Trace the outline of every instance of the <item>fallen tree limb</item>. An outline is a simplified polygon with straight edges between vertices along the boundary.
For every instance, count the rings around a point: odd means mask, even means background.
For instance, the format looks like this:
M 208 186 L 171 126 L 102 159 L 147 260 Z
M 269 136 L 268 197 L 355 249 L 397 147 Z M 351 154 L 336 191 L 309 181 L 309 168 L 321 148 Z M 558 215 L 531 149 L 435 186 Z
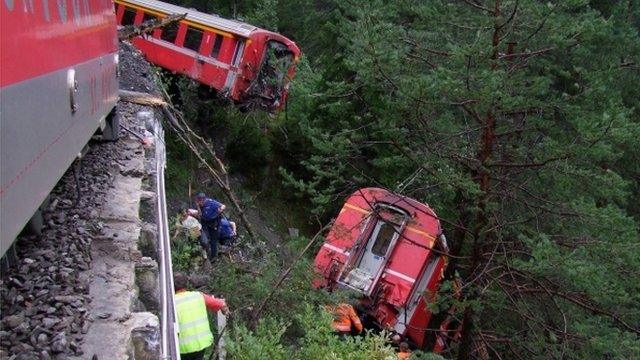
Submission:
M 126 26 L 118 31 L 118 38 L 120 41 L 124 40 L 128 40 L 136 36 L 152 33 L 155 29 L 164 27 L 170 24 L 181 20 L 185 18 L 187 14 L 173 14 L 161 19 L 147 21 L 138 26 Z
M 171 128 L 182 142 L 186 145 L 210 173 L 216 183 L 230 201 L 239 216 L 249 235 L 257 245 L 259 240 L 240 203 L 230 186 L 227 172 L 223 162 L 215 153 L 208 142 L 202 137 L 196 134 L 188 125 L 180 112 L 171 105 L 170 98 L 166 92 L 164 98 L 154 94 L 123 90 L 119 90 L 120 100 L 143 105 L 158 106 L 167 118 Z M 214 161 L 218 168 L 214 168 L 205 157 L 202 150 L 203 147 L 208 154 Z
M 237 212 L 249 235 L 255 242 L 257 244 L 259 239 L 254 231 L 252 226 L 248 219 L 237 198 L 228 183 L 224 181 L 219 172 L 210 165 L 198 148 L 199 147 L 184 134 L 186 133 L 182 133 L 177 129 L 173 128 L 181 141 L 183 141 L 211 174 L 216 183 L 230 201 Z M 189 131 L 190 130 L 183 121 L 181 125 Z M 219 159 L 215 161 L 221 162 Z
M 223 340 L 223 336 L 224 336 L 228 326 L 228 321 L 231 320 L 231 313 L 227 316 L 229 319 L 219 313 L 220 314 L 216 314 L 218 327 L 217 331 L 218 333 L 211 347 L 213 350 L 210 355 L 208 359 L 209 360 L 217 359 L 222 360 L 226 359 L 226 352 L 224 348 L 225 344 Z M 220 330 L 221 320 L 220 316 L 225 317 L 222 328 Z
M 161 96 L 151 94 L 133 91 L 124 90 L 120 89 L 118 94 L 121 100 L 127 102 L 143 105 L 154 106 L 166 106 L 167 104 Z
M 184 119 L 181 113 L 171 105 L 170 98 L 165 90 L 165 105 L 161 106 L 163 112 L 169 118 L 171 127 L 181 141 L 185 144 L 204 166 L 211 175 L 215 182 L 229 200 L 238 214 L 247 232 L 255 244 L 259 244 L 259 240 L 240 203 L 230 186 L 227 171 L 222 161 L 215 153 L 208 142 L 202 137 L 198 135 L 192 130 Z M 214 168 L 206 158 L 206 154 L 203 154 L 203 148 L 214 161 L 218 168 Z

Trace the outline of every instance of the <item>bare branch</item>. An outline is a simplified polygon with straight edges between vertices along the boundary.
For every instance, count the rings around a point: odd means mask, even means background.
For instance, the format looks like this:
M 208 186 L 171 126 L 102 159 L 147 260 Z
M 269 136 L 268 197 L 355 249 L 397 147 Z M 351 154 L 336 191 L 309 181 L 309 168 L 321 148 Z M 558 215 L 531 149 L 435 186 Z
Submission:
M 274 285 L 271 292 L 265 297 L 261 303 L 256 309 L 253 314 L 252 319 L 252 327 L 255 329 L 260 316 L 266 305 L 276 292 L 281 286 L 284 282 L 294 267 L 302 257 L 309 249 L 325 230 L 326 230 L 333 224 L 328 223 L 315 234 L 309 241 L 305 247 L 297 256 L 292 262 L 288 268 L 283 272 L 279 279 Z
M 510 54 L 503 54 L 498 57 L 498 59 L 510 59 L 519 57 L 526 58 L 527 58 L 539 55 L 544 54 L 553 50 L 555 50 L 555 47 L 549 47 L 551 48 L 547 48 L 531 52 L 516 53 Z
M 470 0 L 463 0 L 464 2 L 473 7 L 477 9 L 485 11 L 491 14 L 495 14 L 494 10 L 491 9 L 481 5 L 474 1 Z

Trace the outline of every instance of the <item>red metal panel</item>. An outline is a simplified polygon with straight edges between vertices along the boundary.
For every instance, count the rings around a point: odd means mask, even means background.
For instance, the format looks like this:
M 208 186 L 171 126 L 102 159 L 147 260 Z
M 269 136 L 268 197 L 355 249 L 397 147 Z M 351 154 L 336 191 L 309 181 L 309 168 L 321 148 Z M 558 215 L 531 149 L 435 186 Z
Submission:
M 425 301 L 425 296 L 432 297 L 426 300 L 430 302 L 435 301 L 435 299 L 439 284 L 442 277 L 442 271 L 444 270 L 445 262 L 443 258 L 440 258 L 439 262 L 434 272 L 435 276 L 430 280 L 427 286 L 426 295 L 421 297 L 418 304 L 418 307 L 407 328 L 406 336 L 412 339 L 418 347 L 422 348 L 424 345 L 427 332 L 426 331 L 432 314 Z
M 116 9 L 116 18 L 117 24 L 120 24 L 122 22 L 122 18 L 124 13 L 124 5 L 116 4 L 115 3 Z
M 219 90 L 223 88 L 228 74 L 228 69 L 223 68 L 219 66 L 214 65 L 207 63 L 205 63 L 202 69 L 200 76 L 201 81 L 206 84 L 214 88 Z
M 175 51 L 176 46 L 162 40 L 156 39 L 152 41 L 139 37 L 133 39 L 133 44 L 143 52 L 148 60 L 155 64 L 178 73 L 186 74 L 192 68 L 195 61 L 189 50 L 181 49 L 183 51 Z
M 139 25 L 142 23 L 144 15 L 144 11 L 137 9 L 136 11 L 136 15 L 134 21 L 134 25 Z
M 175 42 L 175 44 L 181 47 L 184 45 L 184 41 L 186 34 L 187 26 L 184 22 L 180 22 L 178 31 L 177 36 Z
M 204 56 L 208 57 L 212 54 L 211 53 L 214 43 L 216 34 L 210 31 L 204 31 L 203 38 L 203 39 L 200 50 L 200 54 Z
M 230 64 L 232 60 L 233 55 L 237 42 L 235 38 L 228 37 L 224 37 L 218 57 L 218 60 L 224 63 Z
M 116 25 L 112 1 L 106 0 L 77 2 L 75 8 L 72 0 L 63 0 L 56 2 L 49 1 L 13 2 L 2 1 L 0 28 L 0 83 L 2 87 L 90 60 L 104 54 L 117 51 Z M 86 43 L 81 49 L 76 46 L 78 39 L 91 37 L 92 41 Z M 55 54 L 50 53 L 52 49 L 56 49 Z

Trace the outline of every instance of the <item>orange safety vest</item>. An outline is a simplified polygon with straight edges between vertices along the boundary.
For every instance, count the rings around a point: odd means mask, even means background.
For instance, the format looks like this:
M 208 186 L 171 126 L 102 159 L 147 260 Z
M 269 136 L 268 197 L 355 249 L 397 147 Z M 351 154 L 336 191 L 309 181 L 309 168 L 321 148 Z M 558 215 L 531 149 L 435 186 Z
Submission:
M 334 308 L 330 308 L 330 311 L 333 313 L 334 317 L 332 324 L 333 329 L 339 332 L 344 333 L 350 333 L 352 329 L 352 326 L 355 327 L 356 332 L 358 333 L 362 332 L 363 327 L 360 320 L 352 306 L 345 303 L 343 303 Z

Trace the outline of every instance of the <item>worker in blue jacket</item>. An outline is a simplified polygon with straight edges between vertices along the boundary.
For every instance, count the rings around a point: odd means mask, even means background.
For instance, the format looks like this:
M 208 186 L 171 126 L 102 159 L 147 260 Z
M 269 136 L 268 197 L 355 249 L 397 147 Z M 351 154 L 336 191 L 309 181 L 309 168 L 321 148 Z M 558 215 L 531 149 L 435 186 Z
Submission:
M 205 232 L 209 241 L 210 249 L 210 256 L 213 260 L 217 255 L 217 244 L 219 240 L 219 227 L 221 215 L 227 206 L 211 198 L 207 197 L 205 193 L 199 192 L 195 198 L 198 209 L 203 232 Z

